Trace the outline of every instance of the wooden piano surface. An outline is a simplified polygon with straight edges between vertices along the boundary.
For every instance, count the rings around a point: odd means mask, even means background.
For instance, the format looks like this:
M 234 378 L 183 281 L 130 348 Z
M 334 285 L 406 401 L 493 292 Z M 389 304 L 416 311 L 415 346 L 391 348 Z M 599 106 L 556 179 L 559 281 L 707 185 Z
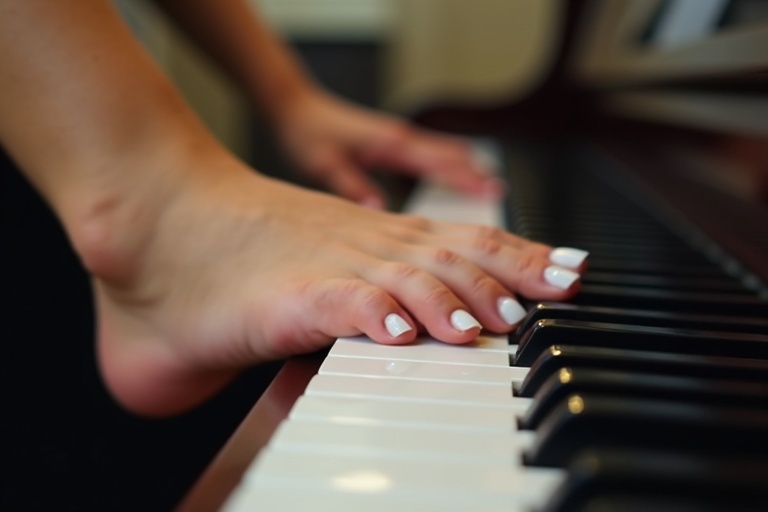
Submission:
M 266 445 L 280 422 L 284 420 L 295 401 L 303 392 L 310 380 L 316 373 L 322 361 L 322 355 L 315 355 L 289 359 L 270 385 L 217 456 L 212 462 L 178 507 L 179 512 L 210 512 L 219 510 L 238 484 L 242 476 L 262 447 Z

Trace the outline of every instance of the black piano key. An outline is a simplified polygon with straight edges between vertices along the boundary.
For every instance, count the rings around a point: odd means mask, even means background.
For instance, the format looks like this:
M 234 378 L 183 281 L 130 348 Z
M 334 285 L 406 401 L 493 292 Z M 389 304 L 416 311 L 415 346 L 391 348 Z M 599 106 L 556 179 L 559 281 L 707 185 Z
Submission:
M 583 368 L 612 369 L 618 371 L 636 371 L 684 377 L 697 377 L 744 382 L 768 382 L 768 361 L 764 360 L 732 357 L 709 356 L 643 351 L 635 351 L 611 348 L 585 347 L 558 345 L 549 348 L 532 364 L 528 373 L 522 383 L 513 383 L 513 391 L 516 396 L 533 397 L 549 377 L 564 368 Z
M 694 494 L 689 494 L 681 498 L 677 496 L 662 496 L 658 498 L 633 494 L 612 494 L 607 497 L 598 497 L 589 501 L 579 508 L 563 508 L 559 510 L 571 512 L 765 512 L 763 505 L 754 504 L 747 500 L 706 500 L 698 497 Z
M 647 274 L 677 276 L 685 276 L 712 277 L 714 278 L 728 276 L 722 269 L 715 265 L 711 264 L 683 265 L 671 265 L 655 262 L 609 258 L 602 258 L 590 257 L 588 261 L 590 269 L 603 272 L 619 272 L 631 274 Z
M 629 449 L 705 454 L 714 457 L 728 456 L 761 458 L 768 456 L 768 411 L 730 407 L 702 406 L 681 402 L 641 399 L 629 397 L 618 398 L 585 393 L 569 395 L 544 418 L 537 429 L 534 443 L 524 453 L 524 462 L 530 466 L 566 467 L 578 453 L 588 448 Z
M 768 302 L 749 292 L 739 293 L 708 293 L 678 292 L 645 288 L 635 288 L 594 285 L 582 285 L 579 294 L 570 302 L 577 304 L 622 308 L 649 309 L 660 309 L 671 311 L 694 313 L 710 313 L 719 315 L 732 314 L 742 316 L 753 316 L 761 318 L 768 318 Z
M 589 450 L 580 454 L 569 467 L 566 478 L 540 512 L 723 512 L 754 512 L 768 510 L 768 463 L 727 457 L 722 459 L 657 452 Z
M 741 333 L 714 332 L 685 329 L 654 327 L 554 319 L 540 320 L 518 338 L 518 349 L 514 356 L 514 364 L 518 366 L 530 366 L 545 350 L 554 345 L 563 344 L 582 346 L 611 347 L 633 350 L 661 351 L 679 353 L 710 355 L 728 354 L 738 357 L 768 359 L 768 335 Z
M 632 372 L 620 372 L 587 368 L 563 368 L 547 380 L 534 396 L 533 403 L 518 423 L 522 429 L 535 429 L 547 414 L 568 395 L 579 393 L 599 393 L 605 396 L 642 398 L 658 400 L 684 401 L 691 404 L 706 405 L 732 406 L 747 409 L 768 410 L 768 382 L 736 382 L 697 378 L 655 375 L 650 373 Z
M 542 302 L 530 307 L 527 315 L 516 332 L 521 333 L 526 331 L 538 321 L 544 319 L 553 319 L 576 320 L 676 328 L 691 329 L 698 329 L 708 331 L 743 332 L 757 334 L 768 334 L 768 319 L 738 316 L 702 315 L 687 313 L 673 313 L 668 311 L 627 309 L 593 306 L 585 306 L 566 303 L 558 303 Z
M 660 248 L 646 247 L 642 244 L 637 247 L 626 245 L 621 246 L 616 244 L 615 248 L 605 243 L 602 250 L 598 248 L 598 245 L 582 240 L 577 245 L 590 252 L 591 259 L 610 259 L 628 261 L 639 261 L 667 265 L 682 265 L 695 264 L 704 267 L 708 267 L 713 264 L 699 253 L 686 248 Z M 567 242 L 559 242 L 563 244 Z
M 604 285 L 638 287 L 650 287 L 676 291 L 741 292 L 745 291 L 743 286 L 735 280 L 723 278 L 694 278 L 682 276 L 677 277 L 635 274 L 628 274 L 617 272 L 610 273 L 606 272 L 596 272 L 588 270 L 581 278 L 582 284 L 589 285 L 593 284 Z

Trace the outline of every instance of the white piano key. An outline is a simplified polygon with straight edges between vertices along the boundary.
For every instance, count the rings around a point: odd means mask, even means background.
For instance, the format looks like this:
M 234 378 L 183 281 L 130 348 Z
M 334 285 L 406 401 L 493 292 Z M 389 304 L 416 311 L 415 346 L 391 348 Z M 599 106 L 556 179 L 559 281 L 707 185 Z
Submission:
M 421 512 L 483 512 L 531 512 L 528 507 L 500 504 L 474 504 L 468 509 L 466 503 L 457 503 L 440 499 L 436 501 L 427 499 L 406 499 L 395 497 L 386 498 L 380 495 L 352 495 L 339 491 L 326 491 L 312 492 L 299 488 L 287 490 L 283 489 L 278 490 L 266 488 L 253 489 L 249 488 L 240 488 L 231 497 L 221 512 L 252 512 L 256 511 L 285 512 L 307 511 L 318 512 L 390 512 L 398 510 L 405 511 L 417 510 Z
M 533 443 L 535 432 L 477 432 L 434 430 L 410 427 L 343 425 L 321 422 L 293 420 L 282 424 L 274 436 L 270 446 L 276 450 L 331 456 L 362 456 L 382 459 L 459 462 L 469 464 L 485 464 L 492 463 L 522 465 L 522 452 Z
M 487 407 L 479 405 L 468 406 L 449 403 L 434 403 L 372 400 L 367 397 L 356 397 L 304 395 L 298 399 L 290 413 L 289 421 L 304 420 L 321 421 L 343 425 L 386 425 L 415 427 L 436 430 L 447 430 L 476 432 L 495 431 L 511 432 L 517 430 L 517 412 L 512 408 Z
M 442 348 L 449 348 L 453 347 L 466 348 L 487 351 L 496 351 L 509 353 L 513 346 L 516 351 L 516 345 L 510 345 L 508 336 L 504 335 L 490 335 L 482 334 L 470 343 L 459 345 L 454 345 L 439 341 L 429 336 L 420 336 L 412 343 L 406 347 L 420 346 Z M 359 342 L 376 345 L 381 345 L 364 336 L 355 337 L 339 338 L 337 341 L 341 340 Z
M 446 187 L 431 185 L 417 189 L 405 209 L 411 214 L 446 222 L 470 223 L 497 226 L 503 226 L 503 213 L 497 201 L 488 198 L 476 197 L 471 197 Z
M 301 489 L 306 492 L 343 491 L 350 495 L 370 495 L 390 499 L 406 499 L 463 503 L 474 511 L 474 504 L 501 504 L 534 506 L 543 503 L 563 478 L 562 470 L 547 468 L 532 468 L 493 463 L 483 464 L 388 460 L 372 457 L 328 456 L 277 450 L 270 447 L 262 452 L 244 477 L 244 484 L 254 489 L 267 489 L 282 490 Z
M 510 366 L 509 352 L 497 350 L 480 350 L 476 347 L 464 345 L 449 345 L 441 343 L 421 343 L 405 345 L 384 345 L 376 343 L 367 338 L 345 338 L 336 340 L 329 354 L 337 356 L 380 358 L 411 361 L 426 361 L 455 364 L 465 364 L 489 366 Z
M 322 374 L 353 375 L 386 378 L 402 378 L 424 380 L 431 380 L 496 384 L 509 387 L 512 382 L 522 382 L 529 370 L 523 368 L 504 366 L 488 366 L 449 364 L 442 363 L 355 357 L 341 357 L 329 354 L 324 360 L 318 372 Z
M 471 405 L 482 405 L 512 408 L 523 413 L 527 408 L 529 403 L 528 399 L 512 396 L 511 387 L 501 386 L 494 384 L 462 383 L 447 381 L 423 381 L 404 379 L 386 379 L 371 377 L 359 377 L 355 376 L 318 374 L 313 377 L 305 391 L 306 395 L 328 395 L 354 397 L 366 397 L 370 399 L 440 403 L 451 403 Z

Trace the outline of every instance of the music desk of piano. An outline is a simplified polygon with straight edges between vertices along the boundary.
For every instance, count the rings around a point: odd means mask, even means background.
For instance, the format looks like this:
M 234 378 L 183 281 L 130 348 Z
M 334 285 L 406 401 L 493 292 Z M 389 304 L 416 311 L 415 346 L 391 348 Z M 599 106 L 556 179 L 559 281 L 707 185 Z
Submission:
M 417 214 L 504 226 L 554 245 L 577 245 L 592 250 L 590 268 L 573 306 L 531 304 L 531 320 L 512 338 L 484 337 L 471 348 L 441 347 L 426 339 L 406 355 L 359 340 L 338 340 L 329 353 L 290 359 L 180 507 L 185 512 L 218 510 L 228 498 L 227 510 L 393 510 L 768 510 L 768 139 L 768 25 L 759 23 L 723 32 L 678 50 L 648 53 L 624 60 L 605 54 L 576 89 L 565 82 L 565 65 L 557 65 L 547 83 L 523 103 L 494 109 L 436 108 L 421 113 L 420 120 L 435 127 L 496 136 L 502 143 L 502 163 L 512 181 L 506 211 L 483 201 L 462 201 L 439 189 L 424 189 L 411 206 Z M 568 59 L 585 2 L 573 2 L 558 62 Z M 538 104 L 565 106 L 553 124 L 524 124 Z M 740 179 L 711 184 L 723 168 L 740 169 Z M 602 23 L 609 23 L 623 8 L 602 2 Z M 366 428 L 374 442 L 365 447 L 350 423 Z M 537 368 L 555 368 L 545 380 L 526 370 L 531 363 Z M 736 196 L 728 187 L 752 193 L 751 200 Z M 456 386 L 461 382 L 482 392 L 476 394 Z M 501 443 L 497 454 L 482 441 Z M 494 402 L 502 389 L 509 404 Z M 254 457 L 265 445 L 257 465 L 250 469 Z M 417 362 L 422 357 L 436 362 L 436 367 Z M 442 414 L 448 423 L 436 425 Z

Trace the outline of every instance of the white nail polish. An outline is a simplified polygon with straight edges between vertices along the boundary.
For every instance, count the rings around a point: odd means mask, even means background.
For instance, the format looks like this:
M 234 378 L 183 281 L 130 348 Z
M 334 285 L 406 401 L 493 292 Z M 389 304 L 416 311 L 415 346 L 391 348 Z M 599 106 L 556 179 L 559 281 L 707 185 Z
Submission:
M 574 248 L 564 247 L 559 247 L 551 251 L 549 259 L 553 263 L 562 267 L 577 268 L 585 261 L 589 253 L 586 251 Z
M 548 266 L 544 272 L 544 279 L 550 284 L 558 288 L 565 290 L 571 287 L 576 280 L 580 277 L 577 273 L 567 269 L 556 266 Z
M 520 303 L 512 298 L 509 297 L 499 298 L 497 305 L 500 316 L 510 325 L 514 325 L 521 321 L 525 317 L 527 313 Z
M 451 313 L 450 320 L 452 326 L 457 330 L 461 332 L 465 332 L 474 328 L 482 328 L 481 324 L 470 314 L 466 311 L 462 310 L 456 310 Z
M 401 316 L 395 313 L 391 313 L 386 316 L 384 322 L 385 326 L 389 334 L 393 337 L 397 337 L 413 329 Z

